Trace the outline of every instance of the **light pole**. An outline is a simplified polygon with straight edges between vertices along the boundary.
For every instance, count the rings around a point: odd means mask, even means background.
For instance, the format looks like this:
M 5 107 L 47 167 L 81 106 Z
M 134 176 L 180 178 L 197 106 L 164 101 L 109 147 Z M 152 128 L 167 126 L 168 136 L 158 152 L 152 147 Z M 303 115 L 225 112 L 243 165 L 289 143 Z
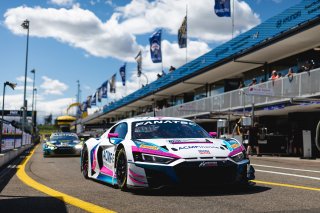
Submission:
M 37 88 L 34 88 L 33 90 L 35 94 L 35 95 L 34 99 L 35 97 L 34 104 L 34 117 L 35 115 L 34 122 L 35 123 L 34 128 L 35 128 L 37 124 L 37 111 L 36 107 L 37 99 Z
M 3 128 L 4 116 L 4 109 L 5 93 L 5 88 L 7 85 L 11 87 L 14 91 L 14 89 L 16 85 L 17 84 L 13 83 L 7 81 L 5 82 L 4 83 L 3 90 L 3 94 L 2 109 L 2 115 L 1 119 L 0 132 L 0 154 L 2 151 L 2 132 Z
M 34 116 L 35 116 L 34 109 L 34 94 L 35 90 L 34 92 L 35 88 L 35 69 L 34 69 L 30 71 L 33 75 L 33 83 L 32 98 L 32 136 L 34 136 L 35 123 L 34 120 L 35 119 Z
M 34 88 L 35 96 L 34 109 L 34 111 L 36 111 L 36 107 L 37 97 L 37 88 Z
M 24 89 L 23 106 L 23 111 L 22 128 L 23 132 L 25 130 L 26 118 L 27 105 L 26 94 L 26 86 L 27 78 L 28 60 L 28 55 L 29 37 L 29 27 L 30 23 L 27 19 L 21 24 L 22 28 L 27 30 L 27 36 L 26 53 L 25 68 L 25 72 Z

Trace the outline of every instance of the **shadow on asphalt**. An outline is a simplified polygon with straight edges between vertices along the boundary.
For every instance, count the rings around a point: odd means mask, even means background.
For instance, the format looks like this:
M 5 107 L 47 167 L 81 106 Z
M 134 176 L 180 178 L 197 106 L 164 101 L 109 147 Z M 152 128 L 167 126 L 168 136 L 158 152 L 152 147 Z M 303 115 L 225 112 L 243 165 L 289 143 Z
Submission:
M 16 166 L 22 164 L 26 158 L 26 157 L 30 155 L 30 150 L 26 150 L 26 151 L 19 156 L 18 156 L 14 159 L 2 167 L 0 169 L 0 178 L 1 176 L 0 183 L 0 192 L 2 192 L 2 191 L 14 175 L 16 174 L 17 170 Z M 9 166 L 10 164 L 10 168 Z
M 191 196 L 189 197 L 196 196 L 221 196 L 238 195 L 255 194 L 270 190 L 271 189 L 270 187 L 260 186 L 252 185 L 254 186 L 249 186 L 245 188 L 241 187 L 224 186 L 214 187 L 169 187 L 160 189 L 152 190 L 134 190 L 130 191 L 131 193 L 136 195 L 151 196 Z
M 26 213 L 58 213 L 56 212 L 63 213 L 67 213 L 67 210 L 64 202 L 56 198 L 48 197 L 22 197 L 10 196 L 0 195 L 0 212 L 21 213 L 21 212 Z

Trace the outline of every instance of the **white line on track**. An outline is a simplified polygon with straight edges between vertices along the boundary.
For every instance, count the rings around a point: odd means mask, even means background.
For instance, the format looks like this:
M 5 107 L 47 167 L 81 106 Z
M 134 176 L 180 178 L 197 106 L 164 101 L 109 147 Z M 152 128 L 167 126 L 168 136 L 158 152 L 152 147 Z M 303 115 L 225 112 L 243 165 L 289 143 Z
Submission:
M 318 177 L 314 177 L 310 176 L 300 175 L 288 173 L 276 172 L 272 171 L 260 170 L 256 169 L 255 171 L 260 172 L 269 173 L 281 175 L 291 176 L 305 178 L 309 179 L 320 180 L 320 178 Z
M 284 167 L 280 167 L 265 165 L 256 164 L 252 164 L 250 165 L 260 167 L 271 168 L 280 169 L 287 170 L 298 171 L 309 172 L 316 173 L 320 173 L 320 171 L 314 170 L 308 170 L 300 169 L 290 168 Z

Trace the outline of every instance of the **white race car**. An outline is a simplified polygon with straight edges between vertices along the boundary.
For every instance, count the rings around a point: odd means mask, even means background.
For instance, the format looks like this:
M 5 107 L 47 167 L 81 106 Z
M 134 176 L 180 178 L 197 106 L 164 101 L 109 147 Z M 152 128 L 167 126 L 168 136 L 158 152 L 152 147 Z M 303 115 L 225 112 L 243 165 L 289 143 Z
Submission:
M 117 185 L 121 190 L 125 190 L 129 188 L 158 188 L 169 185 L 206 185 L 237 184 L 246 185 L 250 179 L 254 179 L 254 170 L 250 165 L 250 161 L 246 156 L 245 149 L 241 143 L 234 139 L 215 139 L 197 124 L 192 121 L 185 119 L 165 117 L 147 117 L 143 118 L 132 118 L 120 121 L 104 133 L 99 139 L 91 138 L 85 142 L 81 154 L 81 170 L 85 178 L 90 178 L 105 182 L 112 185 Z

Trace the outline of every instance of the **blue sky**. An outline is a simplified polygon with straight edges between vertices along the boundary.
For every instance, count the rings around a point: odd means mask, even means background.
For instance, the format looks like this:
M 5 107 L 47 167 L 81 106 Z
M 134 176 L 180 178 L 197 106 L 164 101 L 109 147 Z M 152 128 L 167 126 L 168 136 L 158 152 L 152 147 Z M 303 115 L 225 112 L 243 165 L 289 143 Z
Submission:
M 134 58 L 140 49 L 143 51 L 143 72 L 149 77 L 149 82 L 156 79 L 156 74 L 161 72 L 161 64 L 152 64 L 149 51 L 148 38 L 156 29 L 163 28 L 163 39 L 162 43 L 164 68 L 166 72 L 171 65 L 178 67 L 185 62 L 185 49 L 178 49 L 176 38 L 177 31 L 185 14 L 186 3 L 188 6 L 188 27 L 189 32 L 188 49 L 188 59 L 191 60 L 203 54 L 231 38 L 231 18 L 218 18 L 213 12 L 214 0 L 157 0 L 153 1 L 141 0 L 128 1 L 120 0 L 33 0 L 26 1 L 13 0 L 2 0 L 0 4 L 0 27 L 1 83 L 8 81 L 18 83 L 18 87 L 13 91 L 7 88 L 5 109 L 21 109 L 23 96 L 23 79 L 25 67 L 26 45 L 26 32 L 20 26 L 24 19 L 30 20 L 30 32 L 28 70 L 28 87 L 27 94 L 29 110 L 31 105 L 32 85 L 32 75 L 29 70 L 36 69 L 36 87 L 38 91 L 37 108 L 41 117 L 52 112 L 55 116 L 64 114 L 67 106 L 76 100 L 77 86 L 76 80 L 80 80 L 82 101 L 90 95 L 117 71 L 117 93 L 110 95 L 109 99 L 97 105 L 101 107 L 109 101 L 120 98 L 134 91 L 145 84 L 145 79 L 136 77 L 136 65 Z M 238 34 L 247 30 L 290 7 L 300 2 L 300 0 L 235 0 L 235 33 Z M 127 87 L 121 87 L 119 71 L 124 62 L 127 62 Z M 2 96 L 2 86 L 0 86 L 0 93 Z

